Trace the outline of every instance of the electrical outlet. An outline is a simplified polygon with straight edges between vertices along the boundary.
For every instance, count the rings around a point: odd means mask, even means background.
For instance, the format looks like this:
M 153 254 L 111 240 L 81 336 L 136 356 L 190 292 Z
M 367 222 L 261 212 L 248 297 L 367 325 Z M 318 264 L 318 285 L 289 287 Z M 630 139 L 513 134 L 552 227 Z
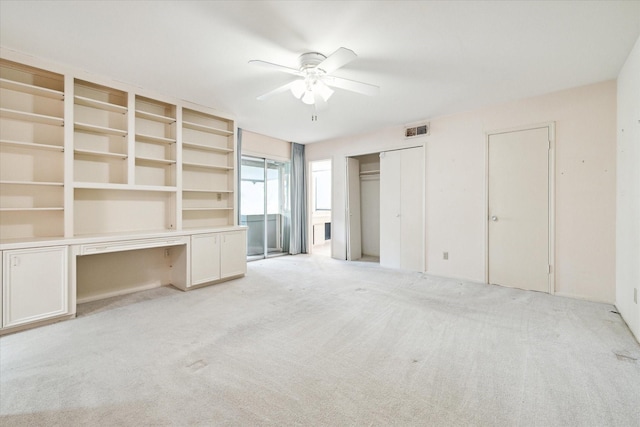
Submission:
M 638 289 L 636 288 L 634 288 L 634 303 L 638 304 Z
M 448 260 L 449 258 L 449 253 L 447 252 L 443 252 L 443 258 L 444 260 Z

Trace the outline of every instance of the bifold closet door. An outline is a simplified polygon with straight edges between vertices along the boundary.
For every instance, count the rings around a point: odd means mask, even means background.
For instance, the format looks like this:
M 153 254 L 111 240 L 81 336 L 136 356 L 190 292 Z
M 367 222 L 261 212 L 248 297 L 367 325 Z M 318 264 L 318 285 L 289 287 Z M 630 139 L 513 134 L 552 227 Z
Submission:
M 385 267 L 419 271 L 424 271 L 424 201 L 424 159 L 422 146 L 408 149 L 398 150 L 381 153 L 380 166 L 380 264 Z
M 380 265 L 384 267 L 393 268 L 400 268 L 401 262 L 401 225 L 400 221 L 401 211 L 401 155 L 400 151 L 381 152 L 380 159 Z

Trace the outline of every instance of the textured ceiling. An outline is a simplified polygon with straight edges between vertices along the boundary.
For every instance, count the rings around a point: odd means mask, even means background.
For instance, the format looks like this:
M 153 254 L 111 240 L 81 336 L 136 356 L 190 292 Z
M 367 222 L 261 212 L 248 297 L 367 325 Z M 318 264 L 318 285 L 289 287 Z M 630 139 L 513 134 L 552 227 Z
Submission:
M 498 2 L 364 1 L 277 1 L 122 1 L 1 1 L 0 6 L 0 44 L 5 48 L 48 59 L 161 93 L 212 107 L 234 115 L 242 128 L 282 139 L 306 143 L 397 125 L 586 84 L 615 78 L 640 34 L 640 1 L 583 1 Z M 338 90 L 329 101 L 329 108 L 312 121 L 313 110 L 286 92 L 261 102 L 256 97 L 290 80 L 289 75 L 247 64 L 255 58 L 296 68 L 299 54 L 313 50 L 328 55 L 342 45 L 356 52 L 359 57 L 333 74 L 377 85 L 382 89 L 376 98 Z

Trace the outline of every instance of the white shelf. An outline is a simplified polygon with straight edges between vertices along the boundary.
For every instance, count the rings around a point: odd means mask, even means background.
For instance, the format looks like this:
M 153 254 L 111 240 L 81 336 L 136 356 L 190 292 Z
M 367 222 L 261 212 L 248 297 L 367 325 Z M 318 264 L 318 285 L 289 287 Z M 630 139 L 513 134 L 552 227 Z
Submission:
M 187 189 L 183 188 L 183 194 L 184 192 L 203 193 L 233 193 L 233 190 L 214 190 L 194 189 Z
M 128 158 L 128 155 L 120 153 L 114 153 L 101 151 L 85 150 L 76 149 L 73 154 L 88 156 L 99 157 L 103 157 L 123 159 L 123 160 Z
M 119 129 L 105 127 L 92 125 L 83 123 L 77 123 L 77 122 L 73 125 L 76 130 L 90 133 L 112 135 L 125 137 L 127 135 L 127 131 Z
M 2 108 L 0 108 L 0 116 L 4 118 L 31 122 L 50 125 L 59 126 L 63 126 L 64 122 L 63 118 L 56 117 L 27 112 L 20 111 Z
M 378 175 L 380 174 L 380 170 L 369 170 L 367 171 L 362 171 L 358 174 L 361 176 Z
M 101 101 L 96 100 L 91 98 L 80 96 L 74 96 L 74 102 L 76 105 L 80 105 L 98 109 L 106 111 L 114 112 L 124 114 L 127 112 L 127 107 L 119 105 Z
M 176 119 L 172 117 L 164 116 L 152 113 L 147 112 L 142 110 L 136 110 L 135 113 L 136 117 L 154 121 L 167 124 L 171 124 L 176 122 Z
M 182 144 L 184 148 L 189 148 L 207 151 L 212 151 L 226 153 L 230 153 L 234 151 L 233 149 L 218 147 L 201 144 L 184 141 L 183 140 L 183 144 Z
M 137 191 L 160 192 L 176 192 L 178 187 L 172 186 L 162 186 L 140 185 L 116 184 L 85 182 L 74 182 L 74 188 L 77 189 L 108 190 Z
M 33 95 L 50 98 L 58 100 L 64 100 L 64 93 L 61 91 L 50 89 L 43 87 L 19 82 L 2 78 L 0 78 L 0 87 L 6 89 Z
M 60 186 L 60 187 L 64 186 L 64 182 L 53 182 L 31 181 L 16 181 L 2 180 L 4 181 L 0 181 L 0 185 L 14 185 L 47 186 Z
M 192 129 L 203 132 L 211 133 L 224 136 L 231 136 L 235 132 L 217 128 L 186 121 L 183 121 L 182 124 L 184 128 Z
M 38 208 L 0 208 L 0 212 L 18 212 L 39 211 L 62 211 L 65 209 L 62 207 L 42 207 Z
M 172 165 L 176 163 L 176 161 L 175 160 L 163 159 L 152 158 L 140 157 L 136 157 L 135 159 L 136 163 L 156 164 L 159 165 Z
M 55 151 L 64 152 L 64 147 L 55 145 L 26 142 L 6 140 L 0 140 L 0 144 L 3 145 L 18 147 L 32 149 L 44 150 L 49 151 Z
M 136 134 L 135 137 L 136 137 L 136 141 L 143 142 L 147 142 L 159 144 L 172 144 L 176 143 L 176 140 L 174 139 L 167 138 L 150 135 L 140 134 Z
M 207 169 L 211 169 L 229 171 L 233 170 L 233 167 L 225 166 L 212 165 L 195 163 L 187 162 L 183 162 L 183 166 L 196 168 Z

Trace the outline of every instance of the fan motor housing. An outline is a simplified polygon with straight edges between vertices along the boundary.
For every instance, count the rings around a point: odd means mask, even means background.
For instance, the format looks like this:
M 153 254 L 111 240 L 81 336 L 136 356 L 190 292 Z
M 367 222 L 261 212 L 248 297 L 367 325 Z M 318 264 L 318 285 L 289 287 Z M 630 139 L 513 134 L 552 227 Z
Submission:
M 299 58 L 300 66 L 300 72 L 308 69 L 316 68 L 320 63 L 326 59 L 326 56 L 320 53 L 316 52 L 310 52 L 302 54 Z

